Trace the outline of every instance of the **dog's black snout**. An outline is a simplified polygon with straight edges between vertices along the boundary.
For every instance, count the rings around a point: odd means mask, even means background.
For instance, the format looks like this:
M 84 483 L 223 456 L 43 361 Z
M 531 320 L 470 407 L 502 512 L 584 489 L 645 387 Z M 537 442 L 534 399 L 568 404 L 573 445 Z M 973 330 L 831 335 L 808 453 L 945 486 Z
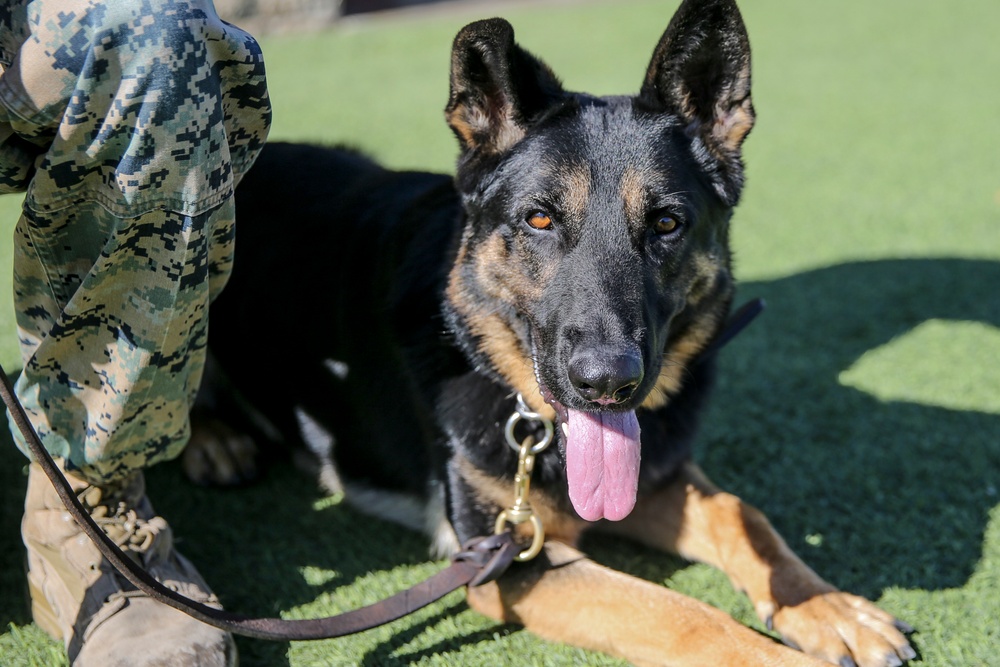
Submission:
M 604 404 L 620 403 L 629 399 L 643 379 L 643 363 L 640 355 L 635 352 L 630 352 L 610 354 L 587 350 L 575 353 L 571 358 L 568 369 L 569 378 L 574 388 L 580 396 L 589 401 Z

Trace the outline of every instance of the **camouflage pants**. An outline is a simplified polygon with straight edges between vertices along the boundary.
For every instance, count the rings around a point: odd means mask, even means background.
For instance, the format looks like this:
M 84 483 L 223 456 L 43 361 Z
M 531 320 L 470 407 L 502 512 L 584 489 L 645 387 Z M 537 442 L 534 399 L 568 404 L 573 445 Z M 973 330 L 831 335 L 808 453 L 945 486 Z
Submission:
M 189 434 L 188 412 L 201 378 L 205 355 L 208 304 L 226 282 L 232 261 L 234 233 L 233 188 L 255 158 L 266 137 L 270 115 L 261 50 L 249 35 L 219 20 L 209 0 L 10 0 L 0 4 L 0 192 L 25 191 L 24 209 L 14 234 L 14 300 L 24 369 L 15 387 L 46 447 L 93 481 L 110 480 L 178 454 Z

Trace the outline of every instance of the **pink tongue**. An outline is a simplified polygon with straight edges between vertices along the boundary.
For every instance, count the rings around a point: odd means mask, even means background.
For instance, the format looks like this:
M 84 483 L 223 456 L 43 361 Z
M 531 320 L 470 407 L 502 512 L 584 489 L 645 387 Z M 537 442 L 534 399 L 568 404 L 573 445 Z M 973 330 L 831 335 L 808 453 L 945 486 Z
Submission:
M 569 494 L 575 510 L 584 520 L 595 521 L 603 518 L 615 521 L 625 518 L 633 509 L 636 498 L 640 460 L 639 425 L 634 411 L 622 413 L 590 413 L 569 409 L 566 451 Z

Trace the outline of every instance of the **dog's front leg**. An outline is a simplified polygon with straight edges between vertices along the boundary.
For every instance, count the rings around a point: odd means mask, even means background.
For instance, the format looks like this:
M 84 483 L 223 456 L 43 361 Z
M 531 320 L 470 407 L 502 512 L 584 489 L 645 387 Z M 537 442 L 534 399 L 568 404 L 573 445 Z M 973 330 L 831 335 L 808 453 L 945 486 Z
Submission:
M 901 630 L 907 627 L 863 598 L 838 591 L 822 579 L 793 553 L 761 512 L 713 485 L 695 464 L 688 462 L 673 482 L 658 492 L 642 496 L 631 516 L 616 524 L 603 524 L 602 528 L 719 568 L 729 576 L 734 586 L 748 595 L 761 619 L 779 632 L 787 642 L 835 664 L 868 667 L 896 666 L 915 655 Z
M 550 540 L 535 561 L 515 565 L 497 582 L 469 590 L 468 599 L 473 609 L 498 620 L 518 623 L 542 637 L 622 657 L 637 665 L 756 667 L 763 666 L 816 667 L 822 663 L 803 654 L 789 649 L 739 624 L 726 614 L 706 604 L 647 581 L 598 565 L 571 547 Z

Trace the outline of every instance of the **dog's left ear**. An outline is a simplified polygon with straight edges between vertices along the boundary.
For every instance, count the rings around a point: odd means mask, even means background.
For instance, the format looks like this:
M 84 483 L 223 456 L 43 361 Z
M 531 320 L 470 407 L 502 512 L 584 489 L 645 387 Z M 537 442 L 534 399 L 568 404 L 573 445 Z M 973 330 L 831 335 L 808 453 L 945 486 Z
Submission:
M 700 139 L 712 157 L 718 160 L 729 177 L 735 179 L 737 191 L 742 182 L 741 145 L 754 123 L 755 115 L 750 95 L 751 80 L 749 39 L 740 13 L 733 0 L 685 0 L 676 12 L 655 50 L 639 96 L 639 101 L 655 110 L 676 113 L 687 125 L 689 134 Z
M 449 100 L 445 112 L 448 124 L 458 138 L 464 153 L 474 151 L 485 154 L 500 154 L 522 139 L 528 127 L 555 103 L 564 98 L 563 90 L 557 78 L 547 66 L 515 43 L 513 28 L 506 20 L 495 18 L 472 23 L 460 31 L 453 44 Z

